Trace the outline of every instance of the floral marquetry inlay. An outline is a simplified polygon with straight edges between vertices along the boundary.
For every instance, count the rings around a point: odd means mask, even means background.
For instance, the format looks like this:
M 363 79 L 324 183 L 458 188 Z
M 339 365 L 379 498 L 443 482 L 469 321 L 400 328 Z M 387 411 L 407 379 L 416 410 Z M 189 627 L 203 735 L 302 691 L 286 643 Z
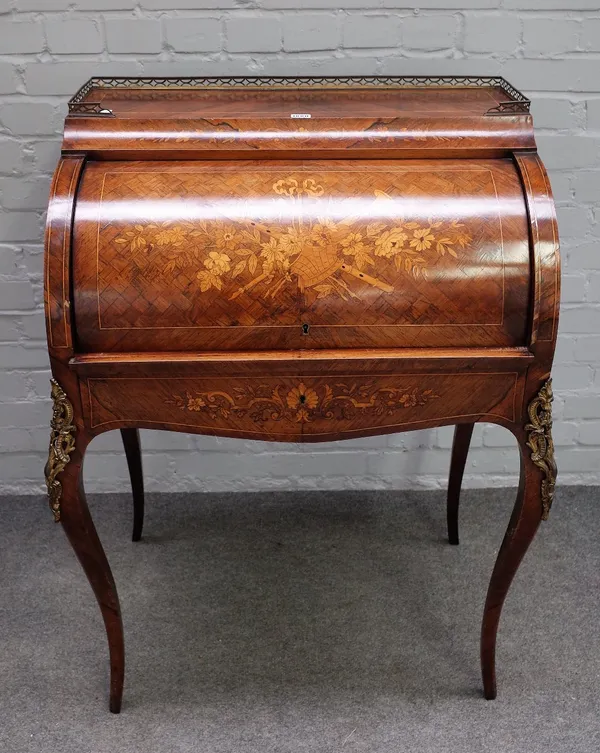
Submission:
M 113 242 L 133 256 L 157 257 L 164 274 L 184 273 L 194 279 L 196 289 L 202 294 L 212 290 L 225 291 L 229 301 L 255 289 L 266 299 L 274 299 L 283 287 L 291 287 L 313 300 L 336 296 L 346 300 L 357 297 L 359 286 L 370 286 L 384 293 L 392 293 L 398 273 L 425 280 L 428 269 L 436 259 L 447 255 L 457 258 L 472 238 L 459 219 L 428 219 L 418 221 L 399 216 L 394 196 L 382 190 L 374 190 L 368 200 L 373 204 L 372 221 L 355 216 L 356 204 L 337 200 L 336 204 L 316 178 L 290 176 L 273 181 L 271 196 L 263 198 L 264 217 L 249 205 L 246 212 L 242 207 L 233 218 L 227 217 L 227 208 L 219 208 L 215 220 L 171 221 L 136 224 L 118 235 Z
M 231 390 L 189 391 L 175 395 L 167 402 L 182 410 L 203 413 L 213 420 L 233 417 L 242 418 L 247 417 L 259 424 L 271 421 L 306 423 L 316 418 L 330 420 L 350 420 L 359 415 L 390 416 L 405 409 L 421 406 L 439 397 L 432 389 L 381 387 L 377 388 L 373 382 L 363 383 L 338 383 L 317 385 L 312 387 L 301 381 L 293 386 L 252 385 L 235 387 Z

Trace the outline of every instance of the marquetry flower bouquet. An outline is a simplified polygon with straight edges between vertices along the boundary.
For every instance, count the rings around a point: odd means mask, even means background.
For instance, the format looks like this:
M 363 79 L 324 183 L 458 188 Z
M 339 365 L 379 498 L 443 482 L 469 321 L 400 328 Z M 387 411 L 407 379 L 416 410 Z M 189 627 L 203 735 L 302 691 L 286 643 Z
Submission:
M 312 178 L 298 179 L 290 177 L 275 181 L 273 202 L 277 221 L 256 217 L 255 211 L 214 221 L 180 221 L 137 225 L 116 239 L 115 243 L 129 246 L 131 253 L 160 254 L 165 274 L 182 270 L 195 274 L 201 293 L 227 288 L 228 298 L 233 300 L 262 284 L 264 298 L 274 297 L 284 285 L 296 285 L 302 293 L 310 290 L 316 299 L 336 295 L 346 300 L 357 296 L 351 286 L 359 281 L 387 293 L 394 291 L 393 285 L 383 277 L 392 263 L 395 271 L 411 275 L 415 278 L 426 277 L 428 267 L 435 258 L 450 255 L 455 257 L 472 239 L 458 220 L 416 222 L 394 216 L 392 223 L 379 220 L 365 222 L 364 216 L 352 216 L 352 205 L 348 205 L 348 215 L 338 219 L 339 209 L 345 201 L 323 198 L 324 188 Z M 376 189 L 373 199 L 375 208 L 394 199 L 389 195 Z

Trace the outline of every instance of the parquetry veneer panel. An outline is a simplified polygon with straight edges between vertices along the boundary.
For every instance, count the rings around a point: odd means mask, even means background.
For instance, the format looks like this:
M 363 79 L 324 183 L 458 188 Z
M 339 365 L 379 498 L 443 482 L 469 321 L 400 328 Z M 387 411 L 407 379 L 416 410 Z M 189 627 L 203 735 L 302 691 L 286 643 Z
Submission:
M 74 266 L 76 325 L 82 347 L 91 350 L 285 348 L 382 346 L 512 345 L 525 343 L 530 279 L 526 208 L 517 171 L 511 160 L 451 160 L 444 163 L 410 160 L 392 166 L 366 162 L 220 163 L 217 174 L 212 163 L 136 163 L 92 162 L 84 169 L 75 216 Z

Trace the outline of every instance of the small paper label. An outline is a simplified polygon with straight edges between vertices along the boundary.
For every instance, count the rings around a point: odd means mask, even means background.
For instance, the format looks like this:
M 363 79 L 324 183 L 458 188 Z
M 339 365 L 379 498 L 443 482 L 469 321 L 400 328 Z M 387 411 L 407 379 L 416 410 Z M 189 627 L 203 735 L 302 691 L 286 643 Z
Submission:
M 289 116 L 293 119 L 309 119 L 311 118 L 311 114 L 305 113 L 293 113 Z

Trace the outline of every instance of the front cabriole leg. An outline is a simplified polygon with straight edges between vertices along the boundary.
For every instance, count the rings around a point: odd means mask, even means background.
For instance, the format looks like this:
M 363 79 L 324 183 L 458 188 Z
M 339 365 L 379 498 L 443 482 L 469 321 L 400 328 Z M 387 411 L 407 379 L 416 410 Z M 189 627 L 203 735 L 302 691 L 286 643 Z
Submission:
M 519 442 L 521 461 L 520 484 L 514 509 L 495 564 L 488 590 L 484 611 L 481 636 L 481 664 L 485 698 L 489 700 L 496 698 L 495 654 L 498 626 L 503 605 L 511 583 L 541 521 L 547 519 L 554 496 L 556 468 L 551 430 L 552 424 L 551 410 L 552 396 L 551 379 L 547 380 L 530 402 L 528 408 L 528 420 L 523 427 L 515 427 L 515 433 Z
M 52 380 L 53 413 L 49 457 L 45 470 L 50 506 L 56 521 L 61 522 L 69 541 L 87 576 L 100 607 L 108 639 L 110 660 L 110 710 L 115 713 L 120 712 L 123 689 L 124 669 L 124 643 L 120 607 L 116 588 L 110 568 L 90 514 L 83 489 L 82 476 L 83 457 L 90 438 L 83 428 L 83 421 L 75 412 L 73 403 L 56 380 Z

